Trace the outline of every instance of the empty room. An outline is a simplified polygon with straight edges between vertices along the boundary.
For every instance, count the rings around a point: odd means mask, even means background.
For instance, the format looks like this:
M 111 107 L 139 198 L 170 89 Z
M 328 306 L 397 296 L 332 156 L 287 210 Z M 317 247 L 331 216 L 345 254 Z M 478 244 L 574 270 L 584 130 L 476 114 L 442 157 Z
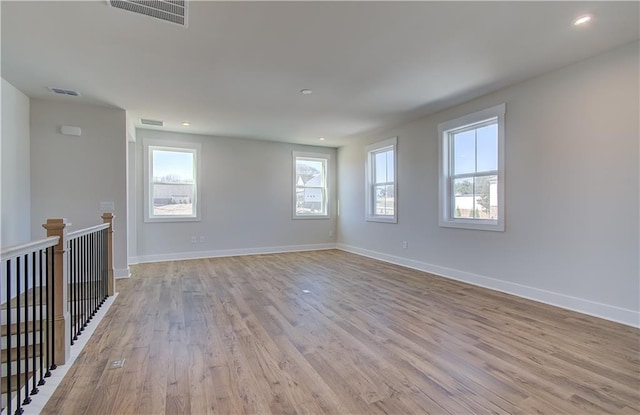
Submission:
M 638 414 L 640 410 L 640 7 L 638 1 L 420 2 L 103 0 L 87 1 L 1 1 L 1 206 L 0 297 L 2 414 Z

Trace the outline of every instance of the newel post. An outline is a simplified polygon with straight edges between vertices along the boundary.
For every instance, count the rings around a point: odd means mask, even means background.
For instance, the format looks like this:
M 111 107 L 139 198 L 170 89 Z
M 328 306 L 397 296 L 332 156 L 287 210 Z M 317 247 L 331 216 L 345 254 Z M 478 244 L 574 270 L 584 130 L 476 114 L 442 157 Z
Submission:
M 109 223 L 109 227 L 107 230 L 107 293 L 108 296 L 113 296 L 115 292 L 114 268 L 113 263 L 113 222 L 114 216 L 112 212 L 106 212 L 102 214 L 103 223 Z
M 46 224 L 42 225 L 47 230 L 47 237 L 59 236 L 58 244 L 54 248 L 54 268 L 47 273 L 48 277 L 47 285 L 53 288 L 51 290 L 53 309 L 53 346 L 54 350 L 53 363 L 56 365 L 63 365 L 69 359 L 70 353 L 70 318 L 68 310 L 67 295 L 67 257 L 66 253 L 67 237 L 67 226 L 72 225 L 63 218 L 58 218 L 54 219 L 48 219 Z

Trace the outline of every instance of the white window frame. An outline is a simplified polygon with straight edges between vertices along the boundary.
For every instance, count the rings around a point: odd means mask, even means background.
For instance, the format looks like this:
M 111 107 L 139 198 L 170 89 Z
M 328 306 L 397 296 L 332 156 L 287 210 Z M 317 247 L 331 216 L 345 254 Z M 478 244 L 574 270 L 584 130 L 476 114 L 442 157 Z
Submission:
M 144 154 L 144 204 L 143 208 L 144 212 L 144 222 L 150 223 L 157 222 L 195 222 L 201 220 L 200 208 L 201 190 L 200 180 L 201 174 L 200 162 L 201 144 L 197 143 L 189 143 L 174 141 L 150 139 L 143 140 Z M 151 194 L 153 187 L 151 182 L 153 179 L 153 173 L 152 152 L 155 150 L 161 150 L 183 152 L 187 152 L 193 154 L 194 158 L 194 179 L 195 183 L 194 194 L 192 200 L 194 213 L 191 215 L 154 215 L 152 202 L 153 198 Z
M 365 187 L 365 206 L 366 210 L 365 215 L 366 221 L 390 223 L 397 223 L 398 211 L 397 160 L 397 137 L 394 137 L 369 145 L 365 148 L 366 152 L 366 170 L 365 174 L 366 180 Z M 375 209 L 375 195 L 374 186 L 381 184 L 386 185 L 392 184 L 394 187 L 394 215 L 377 215 Z M 375 154 L 392 150 L 393 154 L 394 174 L 394 178 L 393 182 L 380 183 L 376 183 L 375 178 Z
M 439 180 L 439 223 L 441 227 L 448 227 L 468 229 L 496 231 L 504 231 L 505 227 L 505 159 L 505 120 L 506 104 L 502 104 L 438 124 L 438 131 L 440 151 L 439 164 L 440 169 Z M 452 173 L 453 159 L 451 138 L 453 132 L 480 125 L 494 119 L 497 123 L 498 149 L 497 171 L 493 172 L 498 178 L 497 188 L 498 196 L 497 200 L 498 206 L 498 219 L 494 220 L 490 219 L 455 218 L 453 214 L 453 182 Z M 483 176 L 489 172 L 482 172 L 482 174 L 473 174 L 472 177 L 476 175 Z
M 303 152 L 293 151 L 292 154 L 292 180 L 293 184 L 292 189 L 292 219 L 330 219 L 330 202 L 329 198 L 330 192 L 330 179 L 331 155 L 324 153 Z M 323 189 L 324 214 L 297 214 L 297 202 L 296 195 L 297 187 L 296 179 L 297 175 L 296 170 L 296 163 L 298 158 L 305 159 L 309 159 L 322 161 L 325 169 L 324 176 L 324 187 L 318 187 Z

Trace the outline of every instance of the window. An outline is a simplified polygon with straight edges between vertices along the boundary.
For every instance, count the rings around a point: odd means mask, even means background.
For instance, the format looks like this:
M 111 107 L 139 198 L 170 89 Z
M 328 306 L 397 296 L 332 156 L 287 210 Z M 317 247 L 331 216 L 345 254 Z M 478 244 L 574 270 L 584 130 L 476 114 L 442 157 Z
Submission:
M 441 147 L 440 156 L 440 226 L 500 231 L 504 231 L 504 123 L 505 105 L 503 104 L 443 123 L 438 126 Z
M 200 144 L 169 143 L 164 141 L 145 140 L 145 169 L 146 173 L 145 182 L 145 222 L 159 222 L 196 221 L 200 220 L 198 201 L 199 160 Z
M 329 155 L 325 154 L 307 153 L 293 152 L 294 166 L 294 178 L 293 219 L 306 218 L 328 218 L 328 193 L 327 189 L 329 160 Z
M 397 168 L 396 158 L 397 136 L 366 147 L 367 158 L 366 163 L 367 176 L 366 181 L 366 220 L 371 221 L 397 223 L 397 195 L 396 176 Z

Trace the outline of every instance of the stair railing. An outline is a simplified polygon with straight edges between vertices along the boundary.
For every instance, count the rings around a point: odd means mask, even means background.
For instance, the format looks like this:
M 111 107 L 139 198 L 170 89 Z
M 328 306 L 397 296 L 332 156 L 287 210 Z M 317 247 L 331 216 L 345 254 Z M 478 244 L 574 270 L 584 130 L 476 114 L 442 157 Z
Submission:
M 2 414 L 20 415 L 24 412 L 22 406 L 31 403 L 31 396 L 39 393 L 38 386 L 44 385 L 52 370 L 68 361 L 72 344 L 108 296 L 113 295 L 115 289 L 113 267 L 113 213 L 103 213 L 103 224 L 67 234 L 68 223 L 66 219 L 49 219 L 43 226 L 47 232 L 47 239 L 0 249 L 0 293 L 2 337 Z
M 112 225 L 109 222 L 68 234 L 68 261 L 67 284 L 68 305 L 71 329 L 69 333 L 70 344 L 73 345 L 109 295 L 108 244 L 110 225 Z
M 52 358 L 53 348 L 53 340 L 51 333 L 54 312 L 52 302 L 48 300 L 51 296 L 52 282 L 51 270 L 55 265 L 54 249 L 59 242 L 60 237 L 49 237 L 42 240 L 7 248 L 1 250 L 2 270 L 0 293 L 3 306 L 2 311 L 2 407 L 7 409 L 7 413 L 11 414 L 14 407 L 16 414 L 22 414 L 22 406 L 31 402 L 30 396 L 39 393 L 38 386 L 42 386 L 45 382 L 44 378 L 51 375 L 50 370 L 55 368 Z M 29 380 L 32 380 L 32 388 L 29 392 Z

